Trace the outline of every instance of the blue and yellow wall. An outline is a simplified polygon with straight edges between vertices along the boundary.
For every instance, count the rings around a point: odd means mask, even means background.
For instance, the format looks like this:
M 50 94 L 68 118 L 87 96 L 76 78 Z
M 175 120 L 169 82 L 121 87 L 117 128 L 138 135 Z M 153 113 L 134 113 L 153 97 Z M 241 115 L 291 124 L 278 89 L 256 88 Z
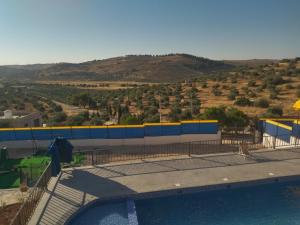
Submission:
M 218 124 L 216 120 L 201 120 L 197 121 L 183 121 L 179 123 L 148 123 L 140 125 L 94 126 L 75 126 L 53 127 L 14 128 L 4 128 L 0 129 L 0 141 L 34 140 L 52 140 L 56 137 L 64 137 L 68 139 L 118 139 L 139 138 L 159 136 L 169 136 L 191 134 L 216 134 L 218 131 Z
M 48 143 L 56 137 L 64 137 L 74 142 L 74 144 L 79 143 L 92 144 L 96 146 L 99 145 L 132 144 L 140 144 L 144 143 L 155 144 L 202 140 L 206 138 L 211 139 L 215 139 L 219 138 L 219 129 L 217 120 L 198 120 L 196 121 L 184 121 L 176 123 L 148 123 L 141 125 L 126 125 L 104 126 L 80 126 L 48 127 L 20 128 L 4 128 L 0 129 L 0 144 L 14 146 L 18 148 L 25 144 L 30 142 L 32 148 L 32 141 L 39 144 L 43 143 Z
M 261 122 L 263 134 L 263 144 L 267 147 L 281 147 L 295 145 L 295 140 L 299 138 L 300 136 L 300 122 L 297 126 L 297 121 L 293 119 L 262 119 Z

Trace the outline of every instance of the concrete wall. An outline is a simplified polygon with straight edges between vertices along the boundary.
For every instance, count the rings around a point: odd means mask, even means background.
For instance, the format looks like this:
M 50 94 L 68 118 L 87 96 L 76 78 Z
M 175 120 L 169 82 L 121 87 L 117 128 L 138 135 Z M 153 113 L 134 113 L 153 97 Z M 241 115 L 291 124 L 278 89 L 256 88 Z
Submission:
M 26 115 L 15 118 L 7 119 L 1 119 L 8 122 L 10 127 L 16 127 L 20 128 L 25 127 L 38 127 L 42 125 L 42 118 L 40 113 L 38 112 L 34 113 L 33 113 Z
M 278 121 L 268 120 L 266 120 L 265 123 L 263 137 L 263 146 L 269 148 L 278 148 L 291 147 L 293 141 L 292 136 L 292 132 L 293 128 L 286 123 L 282 123 Z

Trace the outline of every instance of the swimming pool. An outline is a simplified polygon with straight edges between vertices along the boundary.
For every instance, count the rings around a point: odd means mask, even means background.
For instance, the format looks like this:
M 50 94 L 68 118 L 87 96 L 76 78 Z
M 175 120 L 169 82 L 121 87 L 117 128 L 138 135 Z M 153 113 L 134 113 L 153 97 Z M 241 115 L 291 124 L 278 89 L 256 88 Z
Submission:
M 278 182 L 253 186 L 210 191 L 206 191 L 190 194 L 180 194 L 164 197 L 135 200 L 138 221 L 139 225 L 296 225 L 300 224 L 300 180 L 296 181 L 284 182 Z M 83 214 L 75 218 L 75 223 L 69 223 L 69 225 L 78 225 L 82 224 L 89 225 L 129 225 L 125 202 L 122 203 L 111 203 L 102 205 L 88 210 Z M 111 223 L 106 223 L 107 218 L 115 217 L 121 219 Z M 100 207 L 108 207 L 107 211 Z M 86 223 L 76 223 L 81 220 Z

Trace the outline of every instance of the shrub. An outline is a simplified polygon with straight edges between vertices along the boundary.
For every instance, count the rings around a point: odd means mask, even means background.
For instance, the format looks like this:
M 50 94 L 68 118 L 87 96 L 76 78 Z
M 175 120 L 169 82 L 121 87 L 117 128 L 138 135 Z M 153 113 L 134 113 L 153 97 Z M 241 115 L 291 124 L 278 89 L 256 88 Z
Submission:
M 187 110 L 183 111 L 181 118 L 181 120 L 188 120 L 192 119 L 192 114 L 190 110 Z
M 0 128 L 9 128 L 9 121 L 5 120 L 1 121 L 3 120 L 0 120 Z
M 281 84 L 283 84 L 287 81 L 283 80 L 283 78 L 279 75 L 272 76 L 274 75 L 270 76 L 268 76 L 265 81 L 266 81 L 267 85 L 273 85 L 275 86 Z
M 87 111 L 85 112 L 80 113 L 77 115 L 69 117 L 67 121 L 67 125 L 72 126 L 79 126 L 83 124 L 83 123 L 89 119 L 89 114 Z
M 148 115 L 144 120 L 144 122 L 149 123 L 153 123 L 160 122 L 160 115 L 157 113 L 153 115 Z
M 275 107 L 270 107 L 267 111 L 267 115 L 270 117 L 276 117 L 280 116 L 279 117 L 283 115 L 283 112 L 282 107 L 278 106 L 273 106 Z
M 232 87 L 228 96 L 228 99 L 231 100 L 235 100 L 239 93 L 237 89 L 234 87 Z
M 247 94 L 248 94 L 248 96 L 252 98 L 256 97 L 256 93 L 251 90 L 249 90 Z
M 203 88 L 207 88 L 208 86 L 206 82 L 204 83 L 203 83 L 201 87 Z
M 67 119 L 67 115 L 63 112 L 58 112 L 54 114 L 53 120 L 55 123 L 59 123 L 65 121 Z
M 101 118 L 97 116 L 96 116 L 92 118 L 90 122 L 91 125 L 96 125 L 94 126 L 103 125 L 103 122 Z
M 132 125 L 141 124 L 144 122 L 141 119 L 135 116 L 131 115 L 122 115 L 120 119 L 120 124 L 125 125 Z
M 278 97 L 278 95 L 276 91 L 271 91 L 270 96 L 269 95 L 270 99 L 277 99 Z
M 263 89 L 261 85 L 260 87 L 258 87 L 256 88 L 256 92 L 258 92 L 258 93 L 263 91 Z
M 231 83 L 237 83 L 237 78 L 231 78 Z
M 244 97 L 240 97 L 239 99 L 238 97 L 234 103 L 235 105 L 242 106 L 250 106 L 252 104 L 250 100 L 248 98 Z
M 256 86 L 256 82 L 254 80 L 250 80 L 248 83 L 248 87 L 255 87 Z
M 264 99 L 265 98 L 261 98 L 259 99 L 254 102 L 254 106 L 262 108 L 268 108 L 269 107 L 269 103 L 268 100 Z
M 212 93 L 216 96 L 221 96 L 222 92 L 218 89 L 217 88 L 213 88 Z

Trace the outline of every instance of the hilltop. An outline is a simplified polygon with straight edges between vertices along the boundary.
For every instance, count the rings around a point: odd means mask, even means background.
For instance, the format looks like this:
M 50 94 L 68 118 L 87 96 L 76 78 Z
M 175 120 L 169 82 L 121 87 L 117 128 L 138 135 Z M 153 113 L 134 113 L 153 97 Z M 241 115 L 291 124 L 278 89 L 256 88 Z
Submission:
M 109 81 L 127 81 L 150 82 L 172 82 L 199 77 L 204 74 L 228 70 L 234 68 L 233 64 L 222 61 L 218 61 L 186 54 L 171 54 L 167 55 L 160 55 L 156 56 L 148 55 L 130 55 L 100 60 L 96 60 L 77 64 L 71 63 L 45 64 L 22 66 L 0 66 L 0 77 L 15 79 L 62 80 L 86 80 Z

